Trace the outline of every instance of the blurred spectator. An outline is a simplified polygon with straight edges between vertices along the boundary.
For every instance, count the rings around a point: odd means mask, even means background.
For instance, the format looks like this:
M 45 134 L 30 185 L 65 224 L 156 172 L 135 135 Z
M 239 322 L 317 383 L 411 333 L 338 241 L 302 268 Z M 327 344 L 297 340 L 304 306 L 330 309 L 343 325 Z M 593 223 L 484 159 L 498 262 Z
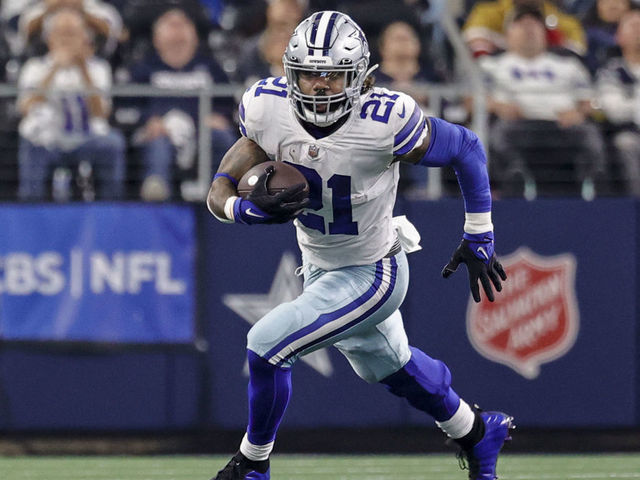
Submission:
M 210 11 L 205 7 L 206 0 L 127 0 L 121 10 L 123 18 L 129 32 L 129 39 L 126 50 L 123 54 L 126 63 L 141 60 L 151 49 L 152 26 L 159 17 L 168 11 L 177 8 L 184 11 L 195 25 L 200 41 L 206 40 L 211 31 L 213 26 L 210 15 Z M 217 0 L 212 0 L 215 4 Z
M 194 169 L 197 150 L 198 114 L 198 97 L 147 97 L 139 99 L 143 124 L 134 137 L 134 143 L 142 147 L 143 179 L 141 195 L 144 200 L 164 200 L 176 193 L 173 188 L 179 176 L 178 172 Z M 190 90 L 209 87 L 215 84 L 229 83 L 226 75 L 212 57 L 199 48 L 199 41 L 194 22 L 183 9 L 174 8 L 161 15 L 154 24 L 152 33 L 154 50 L 141 62 L 133 65 L 130 70 L 130 80 L 135 83 L 147 83 L 160 88 Z M 224 153 L 236 141 L 236 135 L 230 119 L 232 101 L 214 100 L 217 110 L 204 122 L 212 133 L 212 158 L 215 170 Z
M 592 74 L 596 72 L 597 69 L 605 64 L 616 46 L 616 32 L 618 23 L 624 14 L 630 7 L 630 0 L 597 0 L 587 14 L 583 22 L 587 37 L 588 49 L 585 60 L 588 67 Z
M 92 35 L 96 35 L 96 50 L 100 56 L 109 57 L 113 54 L 123 33 L 123 26 L 122 19 L 115 7 L 99 0 L 41 0 L 23 11 L 19 19 L 19 29 L 28 53 L 38 52 L 38 42 L 41 38 L 42 32 L 46 27 L 46 23 L 51 14 L 61 8 L 72 8 L 81 13 Z M 31 45 L 34 50 L 29 51 Z
M 99 198 L 121 198 L 125 173 L 124 138 L 120 133 L 110 128 L 107 121 L 110 105 L 107 93 L 111 87 L 111 71 L 108 62 L 93 56 L 88 28 L 80 11 L 64 8 L 53 13 L 47 23 L 44 33 L 49 51 L 47 55 L 29 59 L 22 68 L 18 82 L 20 92 L 18 102 L 23 117 L 19 127 L 20 138 L 19 153 L 19 198 L 26 200 L 43 200 L 46 196 L 46 184 L 53 169 L 59 166 L 75 166 L 83 160 L 88 160 L 94 173 Z
M 587 187 L 595 172 L 601 170 L 604 153 L 602 138 L 596 126 L 589 122 L 591 91 L 589 74 L 578 59 L 549 52 L 547 46 L 543 13 L 535 9 L 518 10 L 507 27 L 507 52 L 498 55 L 482 57 L 480 64 L 487 78 L 489 90 L 488 108 L 497 118 L 491 129 L 491 146 L 500 163 L 492 166 L 495 177 L 503 181 L 503 194 L 515 194 L 509 188 L 518 177 L 523 177 L 532 189 L 536 185 L 529 182 L 534 179 L 540 185 L 549 186 L 559 179 L 565 162 L 569 164 L 569 178 L 565 178 L 564 193 L 568 193 L 572 185 Z M 543 168 L 550 158 L 557 160 L 551 167 L 551 175 L 555 178 L 544 178 Z M 529 164 L 527 154 L 533 153 L 538 162 Z M 529 199 L 535 197 L 535 189 L 524 192 Z M 576 153 L 568 160 L 565 148 Z M 552 155 L 553 151 L 558 152 L 561 163 Z M 593 194 L 584 190 L 583 195 L 588 198 Z
M 613 138 L 613 143 L 622 168 L 623 177 L 626 183 L 627 192 L 635 196 L 640 196 L 640 37 L 640 10 L 631 10 L 624 14 L 619 24 L 617 34 L 617 40 L 622 52 L 622 56 L 610 60 L 608 64 L 598 72 L 597 82 L 600 104 L 607 118 L 615 127 Z
M 586 41 L 584 32 L 579 20 L 561 11 L 553 2 L 542 0 L 498 0 L 491 2 L 481 2 L 475 5 L 469 15 L 463 28 L 464 37 L 474 56 L 493 53 L 506 48 L 505 35 L 504 29 L 516 7 L 531 7 L 540 9 L 543 13 L 548 45 L 552 47 L 561 47 L 582 55 L 586 52 Z
M 377 83 L 387 86 L 394 90 L 399 90 L 412 96 L 422 106 L 425 113 L 438 114 L 434 112 L 428 112 L 429 98 L 424 86 L 419 83 L 438 81 L 439 79 L 434 71 L 425 71 L 420 65 L 421 44 L 415 29 L 408 23 L 399 21 L 388 24 L 381 33 L 379 39 L 379 50 L 381 61 L 379 69 L 374 72 Z M 399 187 L 401 194 L 411 196 L 420 196 L 426 192 L 427 169 L 416 169 L 400 164 L 401 176 Z
M 424 65 L 420 63 L 421 51 L 421 43 L 417 33 L 413 26 L 403 21 L 396 21 L 386 26 L 381 33 L 379 38 L 380 68 L 375 72 L 376 80 L 380 83 L 391 85 L 393 89 L 400 90 L 412 96 L 422 103 L 428 104 L 428 99 L 423 90 L 414 88 L 415 82 L 436 82 L 442 80 L 426 61 Z
M 251 84 L 260 79 L 272 76 L 284 76 L 284 69 L 282 63 L 282 57 L 292 33 L 305 14 L 305 2 L 298 0 L 273 0 L 267 5 L 266 16 L 267 21 L 265 30 L 260 34 L 248 39 L 240 55 L 241 59 L 237 65 L 236 79 L 247 84 Z
M 378 54 L 379 36 L 383 29 L 390 23 L 397 21 L 401 21 L 411 25 L 417 30 L 421 28 L 420 8 L 425 2 L 422 0 L 418 1 L 410 0 L 398 0 L 391 2 L 387 0 L 370 0 L 366 2 L 355 0 L 340 0 L 337 10 L 342 11 L 352 17 L 363 30 L 368 40 L 373 64 L 378 61 Z
M 249 38 L 258 35 L 263 32 L 266 26 L 266 20 L 267 0 L 236 0 L 232 2 L 226 2 L 222 19 L 221 26 L 234 35 L 243 39 Z

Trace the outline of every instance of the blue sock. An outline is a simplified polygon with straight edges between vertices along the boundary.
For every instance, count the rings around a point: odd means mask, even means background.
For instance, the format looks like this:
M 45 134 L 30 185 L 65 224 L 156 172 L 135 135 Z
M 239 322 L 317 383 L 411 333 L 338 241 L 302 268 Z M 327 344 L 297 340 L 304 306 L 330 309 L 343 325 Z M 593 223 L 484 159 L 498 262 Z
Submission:
M 273 442 L 289 401 L 291 390 L 291 369 L 274 366 L 251 350 L 247 350 L 250 376 L 248 389 L 249 407 L 249 423 L 247 432 L 249 441 L 255 445 L 264 445 Z
M 437 421 L 445 421 L 450 419 L 459 407 L 460 398 L 451 387 L 451 375 L 449 370 L 443 362 L 431 358 L 417 348 L 410 347 L 412 354 L 408 363 L 401 369 L 385 378 L 381 381 L 391 393 L 407 399 L 412 406 L 431 415 Z

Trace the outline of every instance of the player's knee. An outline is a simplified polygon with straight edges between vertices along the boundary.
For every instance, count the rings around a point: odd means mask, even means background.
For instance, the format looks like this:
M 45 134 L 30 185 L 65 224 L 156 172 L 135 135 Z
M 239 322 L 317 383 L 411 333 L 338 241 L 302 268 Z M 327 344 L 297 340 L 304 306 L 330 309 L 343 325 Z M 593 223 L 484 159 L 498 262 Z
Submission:
M 377 383 L 403 368 L 408 359 L 400 355 L 389 355 L 382 352 L 376 356 L 359 355 L 355 352 L 346 352 L 341 350 L 347 357 L 355 373 L 362 379 L 368 383 L 372 384 Z
M 398 371 L 402 369 L 403 365 L 399 362 L 395 363 L 395 362 L 386 366 L 386 368 L 381 368 L 370 372 L 366 375 L 359 375 L 362 379 L 371 384 L 380 382 L 384 379 L 388 377 Z
M 259 350 L 258 346 L 261 342 L 260 343 L 261 335 L 260 328 L 258 324 L 254 324 L 251 328 L 247 334 L 246 341 L 247 349 L 248 349 L 254 352 L 259 353 L 260 348 Z
M 246 341 L 247 349 L 268 360 L 265 356 L 274 346 L 271 333 L 266 324 L 262 322 L 258 322 L 252 326 L 247 334 Z
M 370 384 L 378 383 L 381 379 L 387 376 L 386 372 L 384 372 L 379 369 L 372 368 L 365 363 L 360 363 L 350 362 L 353 369 L 356 374 L 362 379 L 366 382 Z
M 370 384 L 378 383 L 381 380 L 378 375 L 375 374 L 375 372 L 356 372 L 361 379 Z

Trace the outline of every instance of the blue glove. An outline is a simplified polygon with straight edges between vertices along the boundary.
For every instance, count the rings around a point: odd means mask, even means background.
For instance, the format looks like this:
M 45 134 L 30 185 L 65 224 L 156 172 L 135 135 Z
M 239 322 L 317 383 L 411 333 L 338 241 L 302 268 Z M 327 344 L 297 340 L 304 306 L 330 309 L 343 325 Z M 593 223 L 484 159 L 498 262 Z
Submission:
M 245 199 L 238 197 L 235 201 L 233 207 L 234 218 L 236 222 L 248 224 L 262 224 L 285 223 L 296 217 L 309 202 L 308 194 L 305 190 L 306 185 L 303 183 L 290 187 L 283 191 L 273 194 L 269 193 L 267 185 L 270 176 L 274 174 L 274 166 L 268 166 L 258 179 L 254 188 Z
M 463 239 L 442 271 L 442 277 L 447 278 L 456 271 L 460 263 L 466 264 L 469 275 L 470 288 L 475 302 L 480 302 L 480 296 L 478 282 L 479 280 L 490 302 L 494 302 L 494 294 L 491 286 L 492 282 L 497 292 L 502 290 L 501 280 L 506 280 L 507 276 L 502 266 L 496 258 L 494 250 L 494 236 L 492 231 L 480 234 L 472 234 L 464 233 Z
M 262 224 L 275 223 L 273 216 L 259 209 L 254 203 L 249 200 L 238 197 L 233 206 L 233 212 L 235 221 L 241 223 L 249 225 L 256 224 Z
M 480 234 L 475 234 L 463 233 L 463 240 L 467 240 L 466 244 L 474 253 L 479 259 L 488 264 L 489 259 L 494 255 L 494 235 L 492 231 Z

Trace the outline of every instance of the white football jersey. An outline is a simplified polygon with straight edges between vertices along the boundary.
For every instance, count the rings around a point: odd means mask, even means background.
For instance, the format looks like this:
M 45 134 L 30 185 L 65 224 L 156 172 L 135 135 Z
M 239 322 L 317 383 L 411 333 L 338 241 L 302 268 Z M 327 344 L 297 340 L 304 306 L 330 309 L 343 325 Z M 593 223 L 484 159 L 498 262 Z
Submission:
M 327 270 L 352 265 L 363 265 L 373 263 L 385 256 L 394 244 L 396 236 L 392 223 L 392 215 L 399 177 L 398 163 L 393 162 L 394 156 L 405 154 L 421 145 L 428 131 L 427 122 L 418 104 L 406 94 L 375 87 L 362 96 L 359 107 L 353 110 L 344 124 L 329 136 L 317 140 L 302 127 L 287 96 L 286 77 L 273 77 L 259 81 L 245 92 L 240 107 L 240 128 L 243 135 L 257 143 L 271 159 L 291 163 L 305 175 L 310 187 L 310 204 L 294 222 L 304 263 L 310 263 Z

